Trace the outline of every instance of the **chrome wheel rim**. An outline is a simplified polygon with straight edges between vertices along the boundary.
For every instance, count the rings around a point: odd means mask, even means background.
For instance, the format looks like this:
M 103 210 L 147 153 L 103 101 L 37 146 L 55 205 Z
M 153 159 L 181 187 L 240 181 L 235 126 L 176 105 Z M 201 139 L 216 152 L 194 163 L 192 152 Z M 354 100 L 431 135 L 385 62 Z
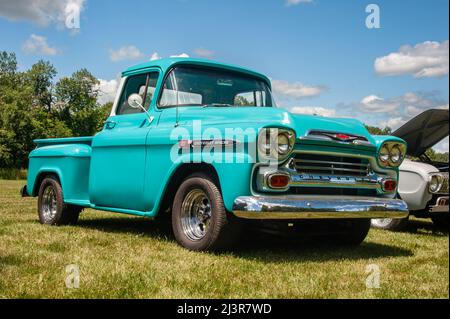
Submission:
M 371 222 L 373 226 L 381 228 L 387 227 L 392 221 L 392 219 L 388 218 L 384 218 L 380 219 L 371 219 L 373 220 Z
M 57 201 L 56 192 L 53 186 L 49 185 L 44 190 L 42 198 L 42 214 L 45 220 L 47 221 L 51 220 L 56 216 L 57 212 Z
M 182 203 L 181 210 L 181 225 L 184 233 L 191 241 L 198 241 L 205 237 L 210 227 L 211 215 L 211 207 L 209 199 L 203 191 L 198 189 L 196 189 L 189 192 L 185 197 Z

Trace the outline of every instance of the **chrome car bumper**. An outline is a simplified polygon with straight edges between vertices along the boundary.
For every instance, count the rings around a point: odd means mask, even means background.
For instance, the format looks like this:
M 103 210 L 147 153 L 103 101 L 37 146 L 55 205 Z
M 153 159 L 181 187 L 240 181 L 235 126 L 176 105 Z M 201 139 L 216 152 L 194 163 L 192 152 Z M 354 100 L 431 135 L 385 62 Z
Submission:
M 407 204 L 403 200 L 395 199 L 366 197 L 330 196 L 304 195 L 286 195 L 284 196 L 247 196 L 239 197 L 234 201 L 233 212 L 237 217 L 249 219 L 337 219 L 345 218 L 346 219 L 357 218 L 404 218 L 408 216 Z
M 443 197 L 439 197 L 436 201 L 436 204 L 430 207 L 429 210 L 432 213 L 448 213 L 449 211 L 449 197 L 447 196 L 441 196 Z

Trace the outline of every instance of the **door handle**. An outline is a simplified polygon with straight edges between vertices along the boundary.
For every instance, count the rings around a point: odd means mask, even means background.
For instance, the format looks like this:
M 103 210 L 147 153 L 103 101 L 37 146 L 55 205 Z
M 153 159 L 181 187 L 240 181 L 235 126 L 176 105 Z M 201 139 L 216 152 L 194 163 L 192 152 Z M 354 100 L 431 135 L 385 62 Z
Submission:
M 108 129 L 112 129 L 116 126 L 116 122 L 114 121 L 106 121 L 105 124 L 105 128 Z

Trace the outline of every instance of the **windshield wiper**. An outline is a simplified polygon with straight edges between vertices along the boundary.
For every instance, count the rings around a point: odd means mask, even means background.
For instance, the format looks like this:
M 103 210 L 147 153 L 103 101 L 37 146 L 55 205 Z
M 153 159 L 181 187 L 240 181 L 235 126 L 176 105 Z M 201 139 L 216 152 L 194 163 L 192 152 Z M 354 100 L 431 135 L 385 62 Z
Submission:
M 201 106 L 203 107 L 233 107 L 234 105 L 223 103 L 209 103 L 211 104 L 205 104 Z

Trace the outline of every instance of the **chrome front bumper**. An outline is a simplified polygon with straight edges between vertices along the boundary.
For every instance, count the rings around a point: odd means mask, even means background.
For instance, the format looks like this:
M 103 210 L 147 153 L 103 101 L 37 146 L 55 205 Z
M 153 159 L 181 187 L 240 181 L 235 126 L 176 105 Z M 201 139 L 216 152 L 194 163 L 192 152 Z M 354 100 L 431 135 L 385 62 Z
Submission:
M 324 196 L 310 195 L 286 195 L 284 196 L 247 196 L 239 197 L 234 201 L 233 212 L 237 217 L 249 219 L 337 219 L 345 218 L 346 219 L 357 218 L 404 218 L 408 216 L 407 204 L 402 200 L 396 199 L 365 197 Z
M 447 196 L 441 196 L 443 197 L 439 197 L 436 201 L 436 204 L 430 207 L 429 210 L 432 213 L 448 213 L 449 211 L 449 197 Z

